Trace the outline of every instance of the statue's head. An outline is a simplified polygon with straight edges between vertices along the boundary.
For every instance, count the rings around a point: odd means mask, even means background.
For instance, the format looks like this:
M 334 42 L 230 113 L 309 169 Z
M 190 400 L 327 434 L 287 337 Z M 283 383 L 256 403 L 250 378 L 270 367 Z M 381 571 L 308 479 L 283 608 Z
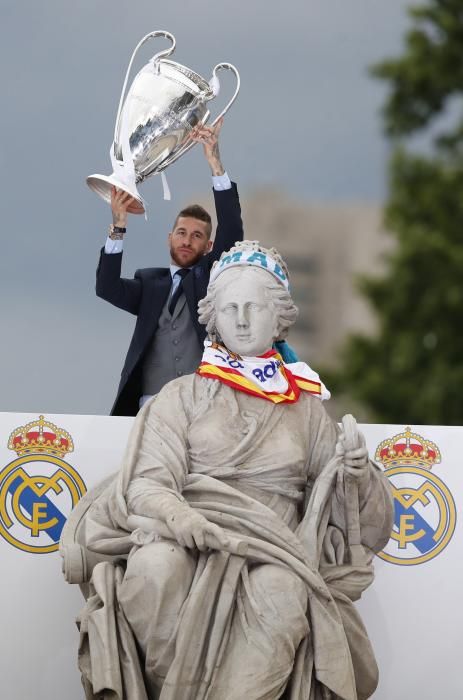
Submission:
M 255 241 L 238 242 L 230 251 L 224 253 L 212 268 L 206 297 L 199 302 L 199 321 L 204 324 L 211 340 L 221 342 L 232 352 L 242 356 L 257 356 L 266 352 L 275 340 L 282 340 L 287 336 L 288 330 L 297 318 L 298 311 L 290 295 L 287 266 L 275 248 L 267 249 L 261 246 Z

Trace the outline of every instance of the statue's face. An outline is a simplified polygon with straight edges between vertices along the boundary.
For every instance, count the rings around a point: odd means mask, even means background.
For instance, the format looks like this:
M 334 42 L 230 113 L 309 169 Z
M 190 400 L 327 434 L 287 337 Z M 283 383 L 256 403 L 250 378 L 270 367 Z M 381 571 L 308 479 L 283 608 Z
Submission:
M 271 348 L 273 342 L 277 335 L 277 320 L 273 304 L 269 302 L 265 294 L 263 283 L 268 273 L 259 271 L 243 269 L 237 276 L 232 271 L 223 273 L 223 278 L 216 294 L 216 328 L 221 338 L 228 350 L 242 356 L 256 356 L 264 353 Z

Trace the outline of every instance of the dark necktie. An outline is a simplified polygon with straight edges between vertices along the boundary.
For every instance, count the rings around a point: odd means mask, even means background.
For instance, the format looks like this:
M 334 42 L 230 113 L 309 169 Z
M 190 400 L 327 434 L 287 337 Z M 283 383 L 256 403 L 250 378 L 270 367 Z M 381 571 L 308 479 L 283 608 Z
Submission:
M 171 315 L 173 315 L 178 300 L 183 292 L 183 280 L 190 271 L 188 268 L 182 268 L 177 270 L 174 276 L 180 276 L 180 281 L 169 302 L 168 309 Z

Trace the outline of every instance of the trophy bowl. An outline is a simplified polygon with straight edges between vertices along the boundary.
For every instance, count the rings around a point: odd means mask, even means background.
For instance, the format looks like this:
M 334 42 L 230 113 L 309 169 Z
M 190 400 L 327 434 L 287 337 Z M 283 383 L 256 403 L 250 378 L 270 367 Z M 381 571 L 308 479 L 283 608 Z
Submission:
M 230 108 L 239 92 L 240 80 L 238 71 L 231 63 L 216 64 L 209 82 L 187 67 L 166 58 L 174 51 L 176 43 L 173 35 L 162 30 L 149 33 L 141 40 L 133 53 L 127 71 L 117 113 L 113 143 L 110 150 L 113 173 L 108 176 L 96 174 L 87 177 L 88 186 L 105 200 L 110 202 L 112 186 L 131 194 L 133 201 L 128 208 L 128 213 L 143 214 L 146 208 L 137 186 L 151 175 L 159 174 L 194 145 L 190 135 L 195 126 L 207 123 L 210 115 L 207 103 L 219 94 L 220 85 L 217 73 L 221 70 L 231 70 L 236 78 L 236 87 L 232 98 L 211 124 L 212 127 Z M 147 40 L 160 36 L 169 39 L 172 44 L 169 48 L 156 54 L 136 75 L 126 96 L 127 83 L 136 53 Z

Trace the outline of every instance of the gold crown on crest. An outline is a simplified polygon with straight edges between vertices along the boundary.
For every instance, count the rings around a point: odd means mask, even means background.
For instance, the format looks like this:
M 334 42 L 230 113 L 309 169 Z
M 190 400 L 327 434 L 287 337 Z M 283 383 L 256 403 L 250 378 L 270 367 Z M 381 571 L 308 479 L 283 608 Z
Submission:
M 8 449 L 15 450 L 18 456 L 30 454 L 44 453 L 55 456 L 62 456 L 74 450 L 73 440 L 68 432 L 45 420 L 44 416 L 40 415 L 38 419 L 16 429 L 11 433 L 8 443 Z
M 431 470 L 433 465 L 441 462 L 441 456 L 440 451 L 436 444 L 411 431 L 411 427 L 406 427 L 405 432 L 396 435 L 389 439 L 383 441 L 378 447 L 375 454 L 375 459 L 381 462 L 386 469 L 398 466 L 416 466 Z

